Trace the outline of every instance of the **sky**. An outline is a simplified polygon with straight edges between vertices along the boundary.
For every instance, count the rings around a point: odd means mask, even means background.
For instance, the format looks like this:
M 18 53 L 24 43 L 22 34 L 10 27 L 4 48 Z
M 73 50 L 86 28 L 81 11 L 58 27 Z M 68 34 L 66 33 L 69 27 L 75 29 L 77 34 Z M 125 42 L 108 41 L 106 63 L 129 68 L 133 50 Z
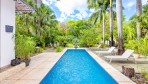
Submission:
M 80 20 L 89 18 L 95 11 L 92 8 L 91 10 L 87 8 L 87 0 L 42 0 L 44 4 L 46 4 L 48 6 L 54 11 L 58 21 L 62 22 L 66 22 L 68 20 Z M 130 18 L 131 17 L 136 13 L 136 0 L 122 0 L 123 6 L 124 8 L 123 13 L 126 17 L 127 22 Z M 148 3 L 148 0 L 142 0 L 142 5 L 143 5 L 147 3 Z

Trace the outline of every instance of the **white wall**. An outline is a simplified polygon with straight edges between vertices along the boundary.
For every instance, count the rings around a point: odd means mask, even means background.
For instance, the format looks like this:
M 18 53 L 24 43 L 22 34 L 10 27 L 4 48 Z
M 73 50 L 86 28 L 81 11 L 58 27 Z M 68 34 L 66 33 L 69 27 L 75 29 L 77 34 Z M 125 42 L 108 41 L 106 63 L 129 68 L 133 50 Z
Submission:
M 10 64 L 11 60 L 15 58 L 14 43 L 14 41 L 15 37 L 14 39 L 15 27 L 15 4 L 14 0 L 0 0 L 0 67 L 3 67 Z M 11 33 L 5 32 L 5 25 L 9 25 L 13 26 L 14 30 L 13 28 L 13 33 Z

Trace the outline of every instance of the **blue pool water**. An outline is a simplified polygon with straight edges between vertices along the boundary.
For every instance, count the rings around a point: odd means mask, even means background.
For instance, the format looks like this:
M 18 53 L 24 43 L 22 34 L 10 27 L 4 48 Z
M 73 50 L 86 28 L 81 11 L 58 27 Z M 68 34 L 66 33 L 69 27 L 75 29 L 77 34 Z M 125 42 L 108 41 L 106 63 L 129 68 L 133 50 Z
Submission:
M 41 84 L 117 84 L 117 83 L 103 68 L 88 54 L 86 50 L 82 49 L 68 49 L 62 56 L 59 60 L 54 66 L 42 80 L 40 83 Z

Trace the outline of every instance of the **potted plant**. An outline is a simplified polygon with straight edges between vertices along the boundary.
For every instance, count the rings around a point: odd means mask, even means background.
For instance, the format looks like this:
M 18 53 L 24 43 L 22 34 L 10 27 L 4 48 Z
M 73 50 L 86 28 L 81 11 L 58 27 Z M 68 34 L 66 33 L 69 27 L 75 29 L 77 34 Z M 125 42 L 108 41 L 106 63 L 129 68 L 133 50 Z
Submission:
M 28 57 L 23 60 L 25 62 L 26 66 L 29 66 L 31 60 L 30 57 Z
M 11 65 L 14 66 L 15 66 L 21 63 L 23 61 L 19 58 L 14 58 L 16 59 L 11 60 Z
M 26 66 L 30 65 L 29 64 L 31 59 L 30 58 L 31 55 L 35 52 L 35 48 L 36 44 L 35 43 L 31 37 L 27 37 L 20 35 L 18 35 L 16 40 L 16 44 L 15 49 L 16 57 L 22 59 L 22 61 L 26 63 Z

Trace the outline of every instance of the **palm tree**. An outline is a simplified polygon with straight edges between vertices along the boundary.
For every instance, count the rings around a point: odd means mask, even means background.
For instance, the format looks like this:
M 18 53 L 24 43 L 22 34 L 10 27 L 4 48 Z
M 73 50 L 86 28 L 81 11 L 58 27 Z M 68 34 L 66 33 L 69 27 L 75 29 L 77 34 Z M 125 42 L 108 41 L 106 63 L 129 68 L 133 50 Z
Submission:
M 137 16 L 140 16 L 142 13 L 142 4 L 141 0 L 137 0 L 136 5 L 136 11 L 137 9 L 136 13 L 137 11 Z M 141 36 L 141 32 L 140 23 L 137 19 L 137 26 L 136 24 L 137 30 L 137 38 L 139 39 Z
M 52 27 L 50 26 L 55 24 L 50 23 L 56 21 L 56 17 L 51 9 L 46 6 L 42 4 L 39 8 L 36 8 L 36 10 L 34 14 L 34 18 L 35 26 L 34 24 L 35 28 L 36 35 L 40 35 L 41 37 L 41 34 L 45 31 L 43 30 L 47 31 L 45 30 L 49 28 L 50 27 Z
M 32 27 L 31 25 L 33 22 L 33 16 L 31 16 L 32 14 L 32 12 L 27 12 L 29 13 L 23 12 L 21 13 L 16 13 L 16 21 L 18 24 L 19 26 L 21 24 L 23 26 L 24 32 L 22 33 L 29 34 L 27 35 L 31 34 L 31 31 L 30 31 Z M 20 28 L 19 27 L 19 29 L 20 29 Z
M 111 44 L 109 45 L 113 46 L 114 45 L 113 40 L 113 15 L 112 4 L 112 0 L 110 0 L 110 36 Z
M 118 34 L 118 54 L 122 54 L 124 51 L 123 44 L 122 31 L 122 0 L 116 0 L 116 6 L 117 20 Z
M 97 11 L 91 15 L 90 20 L 91 22 L 92 20 L 94 25 L 96 23 L 99 18 L 101 22 L 102 20 L 103 28 L 103 42 L 105 42 L 105 17 L 107 9 L 109 5 L 109 4 L 108 0 L 87 0 L 88 4 L 89 9 L 90 8 L 93 8 Z

